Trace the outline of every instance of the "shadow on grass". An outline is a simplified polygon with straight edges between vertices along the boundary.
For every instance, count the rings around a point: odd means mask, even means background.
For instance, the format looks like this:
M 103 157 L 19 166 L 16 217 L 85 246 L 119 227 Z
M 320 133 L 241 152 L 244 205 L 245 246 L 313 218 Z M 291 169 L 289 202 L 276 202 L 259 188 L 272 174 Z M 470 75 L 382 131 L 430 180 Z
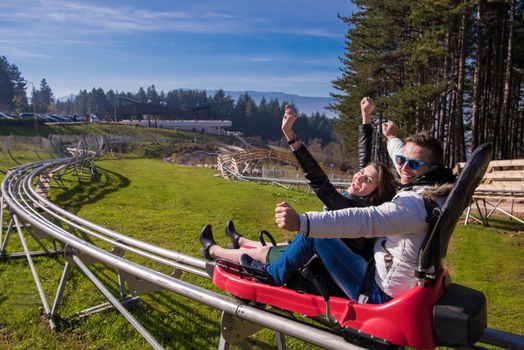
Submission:
M 100 175 L 98 179 L 87 183 L 81 182 L 57 195 L 53 201 L 63 208 L 67 208 L 68 211 L 75 213 L 84 205 L 94 203 L 104 198 L 108 194 L 122 188 L 129 186 L 130 180 L 122 175 L 103 168 L 98 167 Z
M 161 343 L 168 346 L 174 346 L 178 348 L 190 349 L 213 348 L 218 346 L 218 339 L 220 336 L 220 328 L 219 319 L 211 312 L 209 307 L 203 306 L 197 310 L 194 305 L 190 305 L 184 297 L 165 291 L 148 294 L 148 301 L 141 300 L 140 308 L 151 310 L 153 312 L 145 312 L 137 313 L 136 316 L 139 322 L 145 325 L 154 325 L 154 327 L 148 326 L 149 330 L 156 339 Z M 274 349 L 276 344 L 268 344 L 254 338 L 248 338 L 249 343 L 259 349 Z M 171 317 L 165 317 L 166 314 Z
M 488 220 L 489 228 L 505 231 L 503 233 L 524 232 L 524 225 L 518 221 L 501 215 L 497 215 L 495 216 L 491 216 Z M 479 223 L 473 222 L 467 225 L 482 225 Z
M 489 223 L 490 227 L 498 229 L 501 229 L 505 231 L 514 232 L 523 232 L 524 230 L 524 224 L 512 219 L 509 219 L 498 217 L 494 218 L 490 218 Z

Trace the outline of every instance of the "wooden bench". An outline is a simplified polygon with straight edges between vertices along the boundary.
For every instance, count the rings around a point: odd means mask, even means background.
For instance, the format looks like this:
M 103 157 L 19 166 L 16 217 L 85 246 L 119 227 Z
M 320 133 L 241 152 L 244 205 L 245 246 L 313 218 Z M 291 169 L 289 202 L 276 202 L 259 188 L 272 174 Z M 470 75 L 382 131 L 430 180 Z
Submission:
M 491 161 L 481 182 L 474 194 L 472 203 L 467 209 L 466 213 L 465 226 L 470 218 L 487 226 L 489 217 L 496 211 L 500 212 L 524 224 L 524 220 L 514 215 L 517 212 L 524 213 L 524 159 L 519 159 L 515 160 L 499 160 Z M 475 205 L 480 219 L 471 215 L 472 205 Z M 460 172 L 465 163 L 458 163 L 454 170 L 456 173 Z

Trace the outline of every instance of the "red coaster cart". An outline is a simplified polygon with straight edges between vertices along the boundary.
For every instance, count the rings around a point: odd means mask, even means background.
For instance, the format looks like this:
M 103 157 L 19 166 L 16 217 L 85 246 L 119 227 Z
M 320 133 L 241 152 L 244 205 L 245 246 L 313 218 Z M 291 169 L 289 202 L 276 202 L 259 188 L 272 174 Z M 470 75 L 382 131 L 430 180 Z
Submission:
M 324 322 L 340 332 L 348 342 L 374 348 L 383 347 L 409 346 L 414 348 L 431 349 L 437 346 L 469 347 L 476 343 L 482 335 L 487 322 L 486 301 L 484 296 L 481 292 L 453 283 L 447 271 L 442 265 L 442 261 L 445 256 L 450 238 L 461 214 L 470 203 L 473 193 L 480 182 L 492 156 L 492 147 L 488 143 L 478 147 L 470 157 L 442 208 L 434 210 L 427 235 L 419 256 L 419 266 L 414 273 L 419 282 L 417 286 L 390 301 L 383 304 L 361 304 L 345 298 L 306 294 L 290 289 L 285 286 L 275 286 L 258 282 L 251 270 L 236 263 L 225 260 L 210 261 L 208 270 L 215 286 L 239 298 L 261 304 L 268 305 L 314 318 L 325 316 Z

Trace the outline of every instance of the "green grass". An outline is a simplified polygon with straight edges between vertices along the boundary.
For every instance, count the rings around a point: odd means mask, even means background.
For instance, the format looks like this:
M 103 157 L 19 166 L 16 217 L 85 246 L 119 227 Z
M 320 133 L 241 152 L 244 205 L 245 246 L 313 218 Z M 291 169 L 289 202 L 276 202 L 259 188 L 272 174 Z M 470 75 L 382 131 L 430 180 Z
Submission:
M 202 225 L 210 223 L 216 227 L 218 241 L 223 244 L 228 243 L 222 230 L 227 219 L 235 219 L 238 228 L 254 239 L 260 229 L 268 229 L 281 239 L 285 237 L 274 229 L 272 215 L 275 202 L 286 198 L 301 210 L 317 208 L 321 205 L 312 197 L 300 192 L 290 192 L 282 188 L 230 181 L 215 177 L 212 170 L 177 166 L 153 160 L 103 160 L 98 162 L 103 174 L 99 181 L 91 184 L 75 184 L 68 192 L 54 191 L 53 200 L 81 216 L 118 231 L 167 248 L 198 256 L 198 234 Z M 106 312 L 69 325 L 56 338 L 39 316 L 40 311 L 35 289 L 26 263 L 22 261 L 11 261 L 0 264 L 0 278 L 4 280 L 0 294 L 0 347 L 30 348 L 36 344 L 42 348 L 108 348 L 143 349 L 144 342 L 117 312 Z M 168 292 L 158 292 L 144 297 L 141 304 L 132 308 L 133 315 L 167 348 L 186 348 L 191 349 L 216 348 L 219 337 L 219 312 Z M 75 269 L 66 289 L 65 298 L 61 314 L 65 316 L 103 301 L 96 291 Z M 36 264 L 46 291 L 51 303 L 64 262 L 39 259 Z M 275 343 L 272 332 L 265 331 L 252 343 L 259 348 L 273 348 Z M 184 276 L 184 280 L 212 289 L 210 282 L 194 276 Z M 110 270 L 98 266 L 96 272 L 102 280 L 109 281 Z M 11 252 L 20 248 L 14 236 L 9 245 Z M 303 348 L 305 344 L 295 341 L 290 343 L 290 348 Z M 169 269 L 163 268 L 163 272 L 170 273 Z
M 178 166 L 155 160 L 133 159 L 124 160 L 104 159 L 97 162 L 102 172 L 100 179 L 92 183 L 72 183 L 68 191 L 52 190 L 52 200 L 61 206 L 101 225 L 133 237 L 190 255 L 198 256 L 198 232 L 206 222 L 213 225 L 219 244 L 229 243 L 223 232 L 225 221 L 233 219 L 238 229 L 248 237 L 255 238 L 261 229 L 267 229 L 279 239 L 287 238 L 286 232 L 276 229 L 273 219 L 274 204 L 281 200 L 287 200 L 299 211 L 321 209 L 321 204 L 314 196 L 278 187 L 225 180 L 215 176 L 213 170 Z M 64 322 L 63 328 L 56 332 L 50 331 L 40 316 L 40 304 L 27 264 L 23 261 L 0 262 L 0 348 L 17 349 L 142 349 L 148 346 L 133 328 L 116 311 L 108 311 L 73 322 Z M 447 263 L 455 282 L 483 291 L 488 299 L 489 327 L 520 333 L 524 332 L 521 320 L 524 310 L 522 303 L 524 264 L 523 244 L 522 228 L 504 221 L 496 222 L 496 227 L 486 228 L 476 225 L 458 227 L 450 245 Z M 165 290 L 144 296 L 141 303 L 131 308 L 131 312 L 167 349 L 210 349 L 218 347 L 220 313 Z M 64 296 L 60 314 L 65 316 L 103 301 L 94 287 L 74 268 Z M 36 265 L 50 302 L 53 298 L 64 263 L 62 259 L 37 259 Z M 273 334 L 266 330 L 257 335 L 251 343 L 255 348 L 267 349 L 276 348 Z M 95 264 L 93 271 L 115 291 L 114 271 Z M 209 281 L 190 275 L 183 275 L 185 281 L 216 290 Z M 289 349 L 303 349 L 311 347 L 295 339 L 288 339 Z M 8 248 L 12 251 L 20 249 L 17 238 L 13 237 Z M 146 262 L 169 274 L 169 269 Z
M 0 121 L 0 170 L 4 171 L 9 168 L 17 165 L 16 161 L 22 164 L 38 160 L 38 156 L 45 158 L 52 158 L 56 157 L 52 150 L 44 150 L 41 145 L 35 148 L 34 144 L 34 138 L 24 138 L 38 136 L 46 138 L 52 135 L 64 135 L 107 136 L 111 138 L 124 137 L 127 142 L 122 145 L 113 145 L 108 148 L 108 153 L 123 158 L 154 158 L 158 159 L 169 157 L 176 159 L 178 154 L 182 156 L 182 160 L 189 158 L 184 154 L 199 150 L 213 152 L 225 144 L 233 144 L 235 140 L 229 136 L 223 136 L 194 132 L 164 129 L 147 128 L 128 125 L 95 123 L 73 124 L 46 124 L 29 120 Z M 197 159 L 192 162 L 205 162 L 211 159 Z M 7 150 L 10 150 L 15 161 L 8 156 Z M 12 134 L 17 136 L 13 139 L 7 138 Z
M 456 229 L 449 248 L 447 261 L 454 281 L 481 291 L 485 294 L 488 301 L 488 327 L 506 330 L 520 334 L 524 334 L 524 324 L 521 320 L 524 316 L 524 308 L 522 304 L 522 295 L 524 295 L 524 226 L 515 222 L 511 223 L 505 219 L 500 218 L 490 220 L 490 227 L 484 227 L 477 225 L 460 226 Z
M 23 136 L 38 136 L 47 137 L 52 134 L 59 135 L 120 135 L 159 139 L 164 138 L 170 138 L 176 140 L 191 140 L 212 143 L 224 138 L 213 135 L 194 132 L 174 131 L 176 130 L 149 128 L 142 128 L 129 125 L 96 123 L 70 124 L 47 124 L 41 121 L 29 120 L 0 120 L 0 135 L 6 136 L 13 134 Z

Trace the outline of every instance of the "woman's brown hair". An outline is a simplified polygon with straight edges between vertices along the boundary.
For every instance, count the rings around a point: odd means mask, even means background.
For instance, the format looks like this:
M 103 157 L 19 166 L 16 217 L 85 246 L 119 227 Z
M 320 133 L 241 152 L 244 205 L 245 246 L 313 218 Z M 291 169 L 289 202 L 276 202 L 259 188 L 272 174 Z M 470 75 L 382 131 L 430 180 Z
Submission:
M 367 164 L 374 167 L 378 174 L 377 178 L 378 178 L 377 188 L 369 195 L 367 197 L 370 203 L 375 206 L 379 205 L 392 199 L 396 193 L 395 178 L 391 171 L 383 162 L 374 161 Z

